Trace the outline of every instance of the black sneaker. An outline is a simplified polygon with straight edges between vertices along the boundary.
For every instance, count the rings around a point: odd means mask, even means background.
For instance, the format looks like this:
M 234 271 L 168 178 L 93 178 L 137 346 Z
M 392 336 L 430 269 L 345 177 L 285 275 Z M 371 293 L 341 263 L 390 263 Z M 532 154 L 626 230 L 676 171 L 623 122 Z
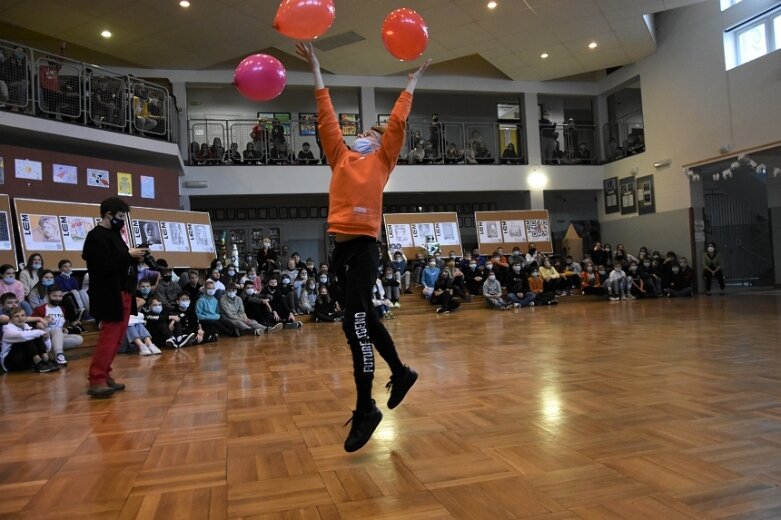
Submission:
M 418 377 L 418 373 L 406 366 L 405 365 L 406 373 L 400 377 L 391 376 L 391 380 L 387 383 L 386 387 L 390 392 L 390 396 L 387 405 L 389 409 L 393 409 L 401 403 L 409 390 L 414 384 Z
M 196 334 L 195 333 L 191 333 L 187 335 L 182 337 L 181 338 L 178 344 L 178 348 L 186 347 L 192 345 L 196 338 Z
M 364 412 L 354 411 L 351 419 L 346 422 L 344 426 L 352 422 L 351 428 L 344 445 L 345 452 L 355 452 L 365 445 L 370 439 L 372 435 L 382 418 L 382 414 L 375 404 L 374 400 L 372 400 L 372 406 L 371 410 Z
M 35 371 L 39 373 L 46 373 L 53 372 L 59 370 L 59 366 L 53 365 L 47 361 L 41 361 L 34 365 Z

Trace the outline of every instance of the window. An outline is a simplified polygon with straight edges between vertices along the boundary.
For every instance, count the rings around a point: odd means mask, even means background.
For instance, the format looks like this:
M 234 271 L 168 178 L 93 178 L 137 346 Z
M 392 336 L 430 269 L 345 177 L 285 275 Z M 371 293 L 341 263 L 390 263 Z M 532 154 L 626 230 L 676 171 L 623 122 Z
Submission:
M 744 30 L 738 33 L 737 39 L 738 51 L 738 57 L 739 63 L 745 63 L 767 54 L 766 26 L 763 22 L 762 24 Z
M 771 52 L 781 49 L 781 10 L 777 8 L 769 12 L 761 13 L 754 18 L 724 33 L 725 63 L 728 70 L 763 56 Z M 723 0 L 732 2 L 736 0 Z
M 741 2 L 743 0 L 721 0 L 721 10 L 723 11 L 736 4 Z

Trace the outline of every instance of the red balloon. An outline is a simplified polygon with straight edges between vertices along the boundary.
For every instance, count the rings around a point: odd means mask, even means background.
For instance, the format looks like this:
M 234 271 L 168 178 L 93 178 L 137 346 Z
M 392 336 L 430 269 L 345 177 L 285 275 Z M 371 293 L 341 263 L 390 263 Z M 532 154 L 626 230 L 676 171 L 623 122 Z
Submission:
M 384 20 L 381 31 L 382 40 L 388 52 L 395 57 L 403 61 L 410 61 L 419 58 L 424 52 L 428 43 L 428 26 L 421 16 L 414 10 L 406 8 L 401 8 L 391 12 Z
M 286 70 L 280 61 L 270 55 L 262 54 L 254 54 L 245 58 L 237 67 L 234 74 L 234 83 L 239 92 L 245 97 L 254 101 L 266 101 L 276 98 L 284 90 L 286 83 Z
M 280 33 L 290 38 L 300 40 L 310 40 L 315 39 L 325 33 L 333 24 L 335 17 L 335 8 L 333 0 L 283 0 L 280 5 L 276 14 L 273 26 Z

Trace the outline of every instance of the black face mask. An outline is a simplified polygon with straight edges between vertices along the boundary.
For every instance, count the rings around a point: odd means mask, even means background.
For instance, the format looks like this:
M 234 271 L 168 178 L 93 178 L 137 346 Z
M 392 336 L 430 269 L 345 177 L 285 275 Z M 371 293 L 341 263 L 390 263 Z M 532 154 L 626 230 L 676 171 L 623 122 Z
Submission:
M 164 275 L 163 277 L 162 275 L 162 280 L 167 282 L 172 280 L 172 275 Z
M 112 217 L 110 220 L 111 225 L 111 229 L 115 231 L 120 231 L 125 225 L 125 220 L 121 220 L 116 218 L 117 217 Z
M 62 300 L 54 300 L 50 299 L 49 304 L 54 307 L 60 306 L 62 302 Z

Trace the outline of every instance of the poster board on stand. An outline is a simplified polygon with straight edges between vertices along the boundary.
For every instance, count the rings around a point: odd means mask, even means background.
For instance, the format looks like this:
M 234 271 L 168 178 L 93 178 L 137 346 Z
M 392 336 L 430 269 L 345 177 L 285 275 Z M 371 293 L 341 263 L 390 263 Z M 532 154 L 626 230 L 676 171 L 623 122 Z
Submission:
M 490 255 L 500 246 L 507 254 L 515 247 L 519 247 L 522 252 L 527 252 L 529 243 L 535 243 L 538 251 L 548 254 L 553 252 L 552 235 L 548 210 L 513 210 L 509 211 L 475 211 L 475 225 L 477 229 L 478 246 L 481 255 Z
M 425 253 L 426 236 L 433 237 L 435 242 L 439 243 L 442 255 L 447 256 L 450 251 L 455 251 L 457 256 L 463 256 L 463 250 L 457 214 L 453 212 L 435 212 L 431 213 L 397 213 L 384 215 L 385 232 L 388 244 L 388 252 L 390 256 L 397 250 L 401 250 L 408 260 L 414 258 L 416 253 Z
M 144 242 L 148 242 L 153 256 L 157 258 L 165 258 L 171 268 L 191 267 L 199 269 L 207 268 L 216 256 L 213 232 L 209 212 L 133 207 L 130 214 L 131 237 L 133 245 L 137 247 Z
M 10 203 L 10 199 L 8 195 L 2 194 L 0 197 L 0 264 L 9 264 L 17 267 L 16 249 L 13 230 L 12 215 Z

